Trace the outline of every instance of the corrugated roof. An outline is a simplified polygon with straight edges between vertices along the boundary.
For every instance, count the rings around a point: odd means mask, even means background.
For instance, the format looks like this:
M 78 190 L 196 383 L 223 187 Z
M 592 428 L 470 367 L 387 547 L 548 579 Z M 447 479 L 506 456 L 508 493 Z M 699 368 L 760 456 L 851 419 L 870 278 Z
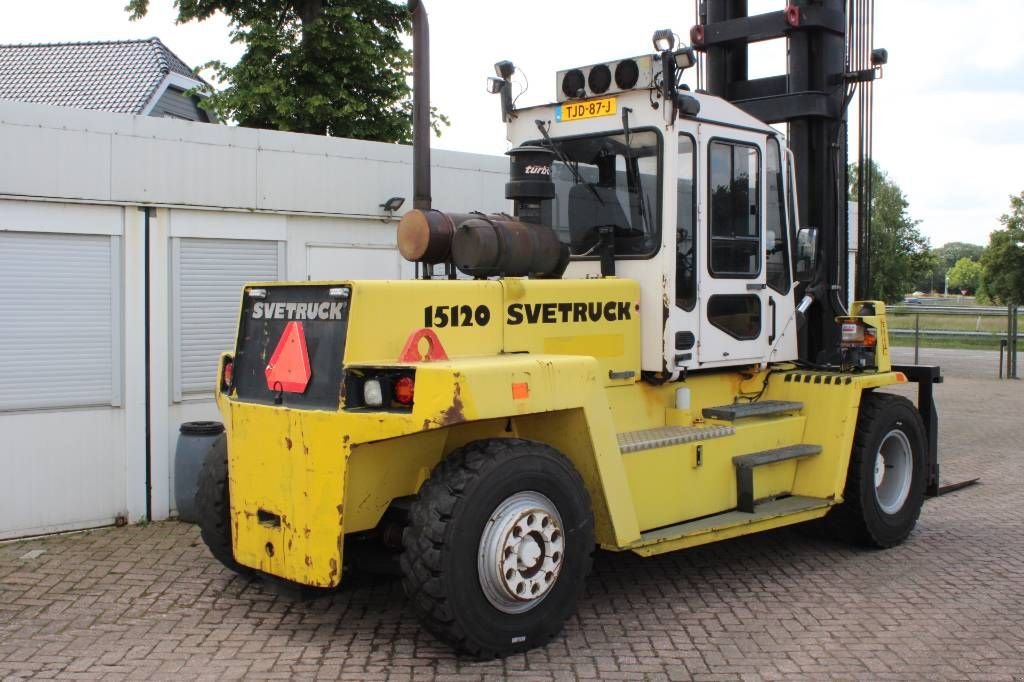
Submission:
M 202 83 L 198 76 L 157 38 L 139 40 L 42 44 L 0 45 L 0 98 L 28 102 L 133 114 L 141 113 L 166 75 L 174 72 Z

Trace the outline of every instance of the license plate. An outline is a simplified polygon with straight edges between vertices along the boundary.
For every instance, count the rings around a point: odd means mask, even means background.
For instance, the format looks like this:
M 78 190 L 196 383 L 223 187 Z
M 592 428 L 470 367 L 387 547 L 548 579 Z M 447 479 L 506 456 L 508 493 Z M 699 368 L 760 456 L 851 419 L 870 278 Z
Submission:
M 617 110 L 617 96 L 578 102 L 572 102 L 566 103 L 556 108 L 555 116 L 556 122 L 563 122 L 589 118 L 614 115 Z

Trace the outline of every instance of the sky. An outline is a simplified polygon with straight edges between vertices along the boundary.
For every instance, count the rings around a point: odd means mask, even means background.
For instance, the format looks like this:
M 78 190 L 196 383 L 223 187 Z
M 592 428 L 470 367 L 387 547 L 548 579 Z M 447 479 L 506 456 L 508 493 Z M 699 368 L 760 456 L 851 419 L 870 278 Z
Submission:
M 875 47 L 887 47 L 890 61 L 874 88 L 874 159 L 903 190 L 909 202 L 908 212 L 935 247 L 954 240 L 985 244 L 1009 206 L 1009 197 L 1024 188 L 1024 4 L 1018 0 L 876 0 Z M 556 70 L 651 52 L 651 32 L 668 27 L 685 37 L 694 21 L 694 0 L 631 0 L 627 3 L 600 0 L 518 0 L 512 3 L 483 0 L 424 0 L 430 16 L 432 104 L 451 118 L 451 126 L 431 142 L 435 148 L 500 155 L 508 148 L 497 99 L 483 89 L 496 61 L 509 58 L 517 65 L 516 88 L 529 84 L 518 103 L 524 107 L 554 100 Z M 149 16 L 131 23 L 123 9 L 127 0 L 50 0 L 28 4 L 20 0 L 0 0 L 0 44 L 158 37 L 192 67 L 216 58 L 232 64 L 242 54 L 242 46 L 230 43 L 228 23 L 223 16 L 176 26 L 173 0 L 150 0 Z M 777 75 L 785 70 L 784 40 L 752 47 L 750 77 Z M 749 0 L 751 14 L 783 8 L 785 0 Z

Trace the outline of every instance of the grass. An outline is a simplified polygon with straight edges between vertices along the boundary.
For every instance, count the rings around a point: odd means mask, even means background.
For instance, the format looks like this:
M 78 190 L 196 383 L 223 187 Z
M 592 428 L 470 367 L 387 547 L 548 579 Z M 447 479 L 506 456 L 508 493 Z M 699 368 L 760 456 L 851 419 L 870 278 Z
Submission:
M 964 331 L 979 331 L 1005 334 L 1007 326 L 1006 316 L 919 314 L 919 323 L 921 330 Z M 909 314 L 896 314 L 888 316 L 890 329 L 915 329 L 915 315 Z
M 923 332 L 920 337 L 919 348 L 955 348 L 979 350 L 999 350 L 999 337 L 942 337 L 928 336 Z M 890 343 L 892 347 L 914 347 L 914 336 L 900 335 L 898 336 L 890 336 Z

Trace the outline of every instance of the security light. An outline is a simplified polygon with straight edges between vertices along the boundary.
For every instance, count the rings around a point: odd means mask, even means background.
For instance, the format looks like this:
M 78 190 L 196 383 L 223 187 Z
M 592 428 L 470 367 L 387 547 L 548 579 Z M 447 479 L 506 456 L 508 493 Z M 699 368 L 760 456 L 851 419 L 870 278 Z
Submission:
M 503 80 L 509 80 L 515 71 L 515 65 L 510 61 L 505 60 L 497 62 L 494 66 L 496 75 Z
M 394 212 L 401 208 L 406 198 L 399 196 L 395 196 L 387 199 L 386 201 L 379 205 L 382 208 L 386 215 L 383 222 L 386 222 L 393 216 Z
M 406 198 L 399 196 L 394 196 L 386 200 L 381 206 L 383 208 L 388 211 L 395 211 L 399 209 L 403 204 Z
M 655 49 L 659 52 L 664 52 L 673 49 L 675 42 L 675 38 L 671 29 L 660 29 L 655 31 L 652 38 Z
M 871 60 L 872 66 L 879 67 L 885 65 L 888 60 L 888 51 L 884 48 L 877 48 L 872 50 L 871 55 Z

